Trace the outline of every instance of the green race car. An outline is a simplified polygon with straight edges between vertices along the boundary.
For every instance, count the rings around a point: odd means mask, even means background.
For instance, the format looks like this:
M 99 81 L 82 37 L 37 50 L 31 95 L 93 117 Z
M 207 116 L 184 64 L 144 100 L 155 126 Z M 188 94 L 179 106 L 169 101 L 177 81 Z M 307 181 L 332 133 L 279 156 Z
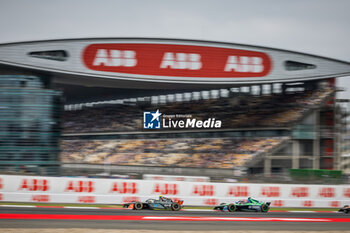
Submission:
M 264 202 L 256 200 L 250 197 L 248 199 L 243 201 L 244 200 L 237 201 L 233 203 L 222 203 L 219 205 L 214 207 L 214 210 L 226 211 L 233 212 L 238 211 L 257 212 L 268 212 L 270 208 L 270 202 Z

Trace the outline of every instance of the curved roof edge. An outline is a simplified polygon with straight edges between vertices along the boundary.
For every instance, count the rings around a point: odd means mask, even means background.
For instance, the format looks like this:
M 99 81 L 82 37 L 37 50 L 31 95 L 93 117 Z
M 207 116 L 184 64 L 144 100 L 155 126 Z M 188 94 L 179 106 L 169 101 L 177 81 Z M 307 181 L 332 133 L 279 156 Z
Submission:
M 109 40 L 115 39 L 116 40 L 133 40 L 131 39 L 140 40 L 151 40 L 172 41 L 195 42 L 201 42 L 211 44 L 221 44 L 226 45 L 243 46 L 247 46 L 253 48 L 259 48 L 277 51 L 283 52 L 287 52 L 297 54 L 311 56 L 324 59 L 332 60 L 332 61 L 344 63 L 350 65 L 350 62 L 338 59 L 328 57 L 314 54 L 310 53 L 306 53 L 292 50 L 282 49 L 272 47 L 255 45 L 238 43 L 224 42 L 220 41 L 206 40 L 192 39 L 172 38 L 168 38 L 146 37 L 86 37 L 84 38 L 69 38 L 55 39 L 39 40 L 21 41 L 4 43 L 0 43 L 0 46 L 7 45 L 21 44 L 26 43 L 26 44 L 31 43 L 49 42 L 68 41 L 74 41 L 102 40 L 108 39 Z

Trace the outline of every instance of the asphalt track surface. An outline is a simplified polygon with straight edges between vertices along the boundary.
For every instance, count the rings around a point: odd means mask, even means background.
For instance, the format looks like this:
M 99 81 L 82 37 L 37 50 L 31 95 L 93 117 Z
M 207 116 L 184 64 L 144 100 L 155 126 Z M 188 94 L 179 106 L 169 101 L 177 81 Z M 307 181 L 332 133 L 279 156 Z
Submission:
M 303 213 L 287 212 L 272 212 L 266 213 L 244 212 L 236 212 L 232 213 L 212 211 L 156 211 L 144 210 L 138 211 L 126 209 L 78 209 L 48 208 L 5 207 L 0 207 L 0 233 L 2 228 L 74 228 L 107 229 L 150 230 L 160 230 L 164 231 L 168 230 L 185 231 L 221 231 L 244 230 L 277 231 L 287 230 L 298 231 L 344 231 L 350 229 L 350 215 L 342 213 L 325 213 L 307 212 Z M 33 216 L 37 219 L 17 217 L 8 218 L 5 216 L 18 216 Z M 304 222 L 299 219 L 315 219 L 318 221 Z M 231 218 L 236 220 L 230 221 L 214 220 L 217 219 L 225 219 Z M 332 219 L 339 222 L 321 222 L 327 219 Z M 62 216 L 57 219 L 47 219 L 47 216 L 56 218 L 51 216 Z M 72 220 L 71 218 L 80 218 L 81 215 L 86 220 Z M 278 221 L 278 219 L 289 219 L 292 221 Z M 138 218 L 147 218 L 147 220 L 132 220 Z M 114 218 L 129 219 L 131 220 L 114 220 Z M 186 221 L 182 221 L 181 217 L 188 218 Z M 178 219 L 169 221 L 169 217 Z M 95 220 L 99 218 L 111 220 Z M 215 219 L 209 221 L 205 220 L 211 218 Z M 155 216 L 158 220 L 152 220 Z M 44 220 L 41 216 L 46 216 Z M 255 219 L 261 219 L 256 222 Z M 190 219 L 198 219 L 193 221 Z

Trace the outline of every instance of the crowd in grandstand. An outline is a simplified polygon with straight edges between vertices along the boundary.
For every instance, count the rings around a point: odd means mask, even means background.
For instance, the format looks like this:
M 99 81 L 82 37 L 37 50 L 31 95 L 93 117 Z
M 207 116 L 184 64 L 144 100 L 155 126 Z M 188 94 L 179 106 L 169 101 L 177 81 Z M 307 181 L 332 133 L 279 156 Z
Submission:
M 153 111 L 157 110 L 168 115 L 177 114 L 189 114 L 198 119 L 216 118 L 222 121 L 222 129 L 229 129 L 247 127 L 264 127 L 287 126 L 293 125 L 304 116 L 312 107 L 316 107 L 328 100 L 333 92 L 332 88 L 324 87 L 312 90 L 308 89 L 304 91 L 254 96 L 242 93 L 238 95 L 219 98 L 205 99 L 169 103 L 161 105 L 142 105 L 110 104 L 93 107 L 87 107 L 74 111 L 64 111 L 63 127 L 64 133 L 109 132 L 117 132 L 138 131 L 142 130 L 142 117 L 144 111 Z M 265 138 L 245 139 L 223 138 L 179 138 L 175 139 L 132 139 L 89 140 L 76 139 L 72 140 L 61 140 L 61 162 L 66 163 L 80 163 L 103 164 L 152 166 L 211 168 L 233 168 L 243 166 L 257 155 L 265 153 L 284 142 L 285 138 Z
M 186 139 L 153 139 L 131 140 L 63 140 L 61 147 L 62 148 L 61 159 L 63 163 L 81 163 L 104 164 L 131 165 L 161 166 L 180 167 L 232 168 L 239 166 L 243 166 L 245 162 L 257 155 L 268 151 L 282 142 L 285 138 L 251 139 L 247 140 L 227 138 L 190 138 Z
M 154 111 L 160 108 L 160 112 L 168 114 L 190 114 L 198 119 L 207 119 L 213 117 L 222 121 L 222 129 L 232 128 L 251 127 L 282 126 L 288 126 L 301 118 L 310 108 L 310 106 L 316 106 L 326 99 L 333 91 L 329 88 L 321 88 L 312 91 L 310 90 L 296 93 L 256 96 L 250 96 L 240 95 L 232 97 L 196 100 L 184 102 L 175 102 L 164 105 L 144 107 L 140 105 L 133 105 L 113 104 L 104 106 L 92 107 L 86 107 L 80 110 L 72 111 L 65 111 L 63 115 L 63 132 L 68 133 L 101 132 L 113 132 L 138 131 L 142 130 L 142 117 L 144 111 Z

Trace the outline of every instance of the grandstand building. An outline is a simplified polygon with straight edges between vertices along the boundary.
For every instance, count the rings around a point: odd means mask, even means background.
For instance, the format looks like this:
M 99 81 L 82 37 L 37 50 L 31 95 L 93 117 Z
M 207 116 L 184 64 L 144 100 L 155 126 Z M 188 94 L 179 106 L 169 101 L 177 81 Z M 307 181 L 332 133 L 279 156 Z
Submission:
M 116 39 L 83 39 L 27 42 L 0 45 L 0 87 L 10 90 L 27 78 L 38 80 L 41 86 L 34 89 L 41 93 L 48 93 L 46 108 L 40 108 L 41 98 L 17 98 L 7 109 L 8 97 L 1 94 L 0 114 L 7 114 L 15 109 L 24 109 L 14 116 L 15 120 L 0 120 L 2 135 L 6 140 L 0 146 L 0 167 L 7 172 L 27 171 L 37 173 L 57 173 L 59 169 L 49 170 L 48 165 L 61 165 L 64 174 L 111 173 L 149 173 L 195 175 L 206 175 L 216 179 L 253 176 L 263 174 L 267 177 L 288 173 L 290 169 L 308 168 L 315 169 L 333 169 L 338 170 L 342 168 L 340 130 L 344 125 L 341 111 L 336 106 L 336 78 L 350 74 L 350 63 L 302 53 L 262 47 L 216 42 L 160 39 L 120 38 Z M 26 137 L 33 141 L 43 130 L 49 137 L 41 137 L 37 145 L 20 139 Z M 28 86 L 20 86 L 16 93 L 29 93 L 33 88 Z M 21 125 L 17 139 L 10 124 Z M 29 106 L 36 106 L 27 111 L 23 104 L 29 102 Z M 161 114 L 148 119 L 145 114 Z M 160 124 L 153 128 L 154 119 Z M 59 141 L 61 153 L 58 157 L 58 145 Z M 147 120 L 153 127 L 147 128 Z

